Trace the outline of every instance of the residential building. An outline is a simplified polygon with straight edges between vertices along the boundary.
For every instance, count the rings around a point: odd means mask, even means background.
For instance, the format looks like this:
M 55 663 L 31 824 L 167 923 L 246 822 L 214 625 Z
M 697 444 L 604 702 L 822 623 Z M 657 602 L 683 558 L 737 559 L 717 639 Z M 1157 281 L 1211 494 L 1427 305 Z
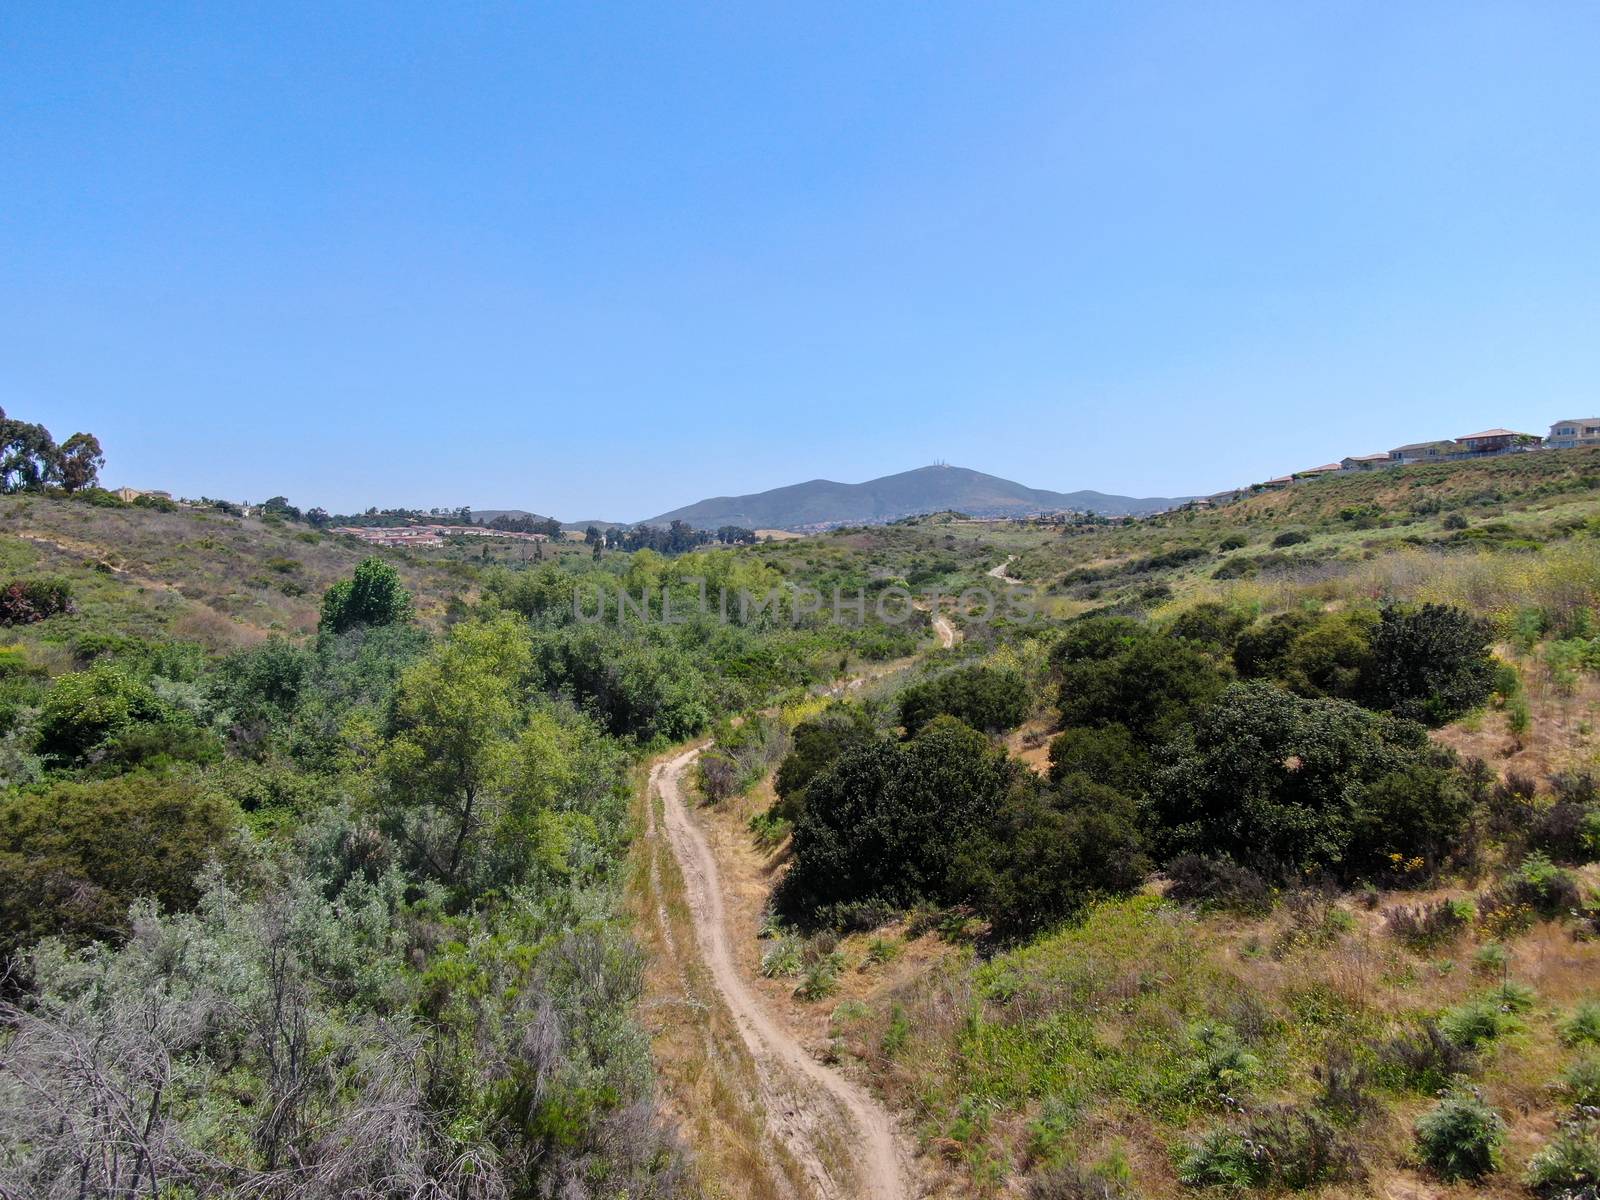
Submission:
M 1402 445 L 1389 452 L 1390 462 L 1400 465 L 1438 461 L 1452 457 L 1461 452 L 1461 448 L 1454 441 L 1442 440 Z
M 140 489 L 129 487 L 122 487 L 115 490 L 112 494 L 125 503 L 130 503 L 143 496 L 149 496 L 161 499 L 171 500 L 170 492 L 160 490 Z
M 1456 442 L 1464 453 L 1476 455 L 1496 454 L 1514 450 L 1538 448 L 1542 443 L 1542 438 L 1537 435 L 1522 433 L 1502 428 L 1496 428 L 1457 438 Z
M 1296 480 L 1317 477 L 1338 472 L 1341 468 L 1340 463 L 1331 463 L 1295 472 L 1292 478 Z
M 1349 456 L 1341 460 L 1339 466 L 1342 471 L 1368 471 L 1392 465 L 1391 453 L 1380 453 L 1360 456 Z
M 1567 449 L 1589 446 L 1600 445 L 1600 417 L 1559 421 L 1551 427 L 1550 434 L 1545 443 L 1547 448 L 1558 449 Z

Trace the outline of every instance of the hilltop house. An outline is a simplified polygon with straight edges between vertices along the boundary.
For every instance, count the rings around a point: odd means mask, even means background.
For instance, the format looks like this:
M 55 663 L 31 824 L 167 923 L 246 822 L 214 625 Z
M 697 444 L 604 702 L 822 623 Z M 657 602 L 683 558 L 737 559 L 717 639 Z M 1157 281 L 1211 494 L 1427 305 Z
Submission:
M 1344 471 L 1368 471 L 1392 465 L 1391 453 L 1380 453 L 1360 456 L 1347 456 L 1340 461 L 1339 468 Z
M 1297 480 L 1317 477 L 1338 472 L 1341 468 L 1340 463 L 1331 463 L 1295 472 L 1292 477 Z
M 1561 421 L 1551 426 L 1550 434 L 1545 443 L 1548 448 L 1557 449 L 1567 449 L 1588 446 L 1600 445 L 1600 418 L 1584 418 Z
M 1401 465 L 1437 461 L 1448 458 L 1460 452 L 1460 448 L 1455 442 L 1448 440 L 1434 441 L 1402 445 L 1390 451 L 1389 456 L 1391 463 Z
M 1461 452 L 1474 455 L 1495 454 L 1517 449 L 1539 447 L 1543 440 L 1537 435 L 1522 433 L 1502 428 L 1495 428 L 1455 439 Z

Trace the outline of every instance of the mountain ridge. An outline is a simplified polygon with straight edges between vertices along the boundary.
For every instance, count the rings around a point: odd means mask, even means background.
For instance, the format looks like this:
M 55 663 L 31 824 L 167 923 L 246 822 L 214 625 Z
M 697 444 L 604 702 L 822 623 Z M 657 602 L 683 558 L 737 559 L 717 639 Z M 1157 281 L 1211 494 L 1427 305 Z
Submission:
M 711 497 L 649 518 L 641 524 L 663 525 L 679 519 L 699 529 L 733 525 L 756 529 L 804 529 L 850 524 L 877 524 L 926 513 L 953 510 L 980 517 L 1006 517 L 1070 511 L 1092 511 L 1110 516 L 1147 514 L 1179 505 L 1191 497 L 1134 497 L 1114 495 L 1087 489 L 1067 493 L 1031 488 L 1013 481 L 958 466 L 937 464 L 853 484 L 819 478 L 745 495 Z

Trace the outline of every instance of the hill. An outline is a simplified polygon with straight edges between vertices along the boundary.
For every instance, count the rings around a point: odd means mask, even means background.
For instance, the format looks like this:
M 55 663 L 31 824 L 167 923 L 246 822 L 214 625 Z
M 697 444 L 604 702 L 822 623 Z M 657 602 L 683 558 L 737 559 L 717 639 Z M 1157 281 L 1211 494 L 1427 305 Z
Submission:
M 961 467 L 939 465 L 925 467 L 856 484 L 819 479 L 750 495 L 710 498 L 651 518 L 647 524 L 666 524 L 678 519 L 698 528 L 716 528 L 723 525 L 775 529 L 883 523 L 905 517 L 950 510 L 981 517 L 1003 517 L 1065 511 L 1087 511 L 1116 516 L 1154 513 L 1181 504 L 1186 498 L 1135 498 L 1085 490 L 1066 493 L 1030 488 L 1015 482 Z
M 375 555 L 393 563 L 415 597 L 419 615 L 432 624 L 442 619 L 448 600 L 468 587 L 462 566 L 443 557 L 375 547 L 298 525 L 196 510 L 164 512 L 129 506 L 109 507 L 56 497 L 0 496 L 0 580 L 35 577 L 66 578 L 73 582 L 79 612 L 51 623 L 8 633 L 9 639 L 47 637 L 61 643 L 110 631 L 147 638 L 179 638 L 221 652 L 274 635 L 299 636 L 315 629 L 321 596 L 336 580 L 348 577 L 358 562 Z

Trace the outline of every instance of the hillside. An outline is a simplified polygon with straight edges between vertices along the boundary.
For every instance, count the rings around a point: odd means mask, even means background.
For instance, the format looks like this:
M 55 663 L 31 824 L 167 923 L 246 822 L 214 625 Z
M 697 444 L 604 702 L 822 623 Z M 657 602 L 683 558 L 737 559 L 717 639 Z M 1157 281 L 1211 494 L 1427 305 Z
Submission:
M 1160 511 L 1185 502 L 1183 498 L 1136 498 L 1083 490 L 1064 494 L 1032 487 L 958 466 L 929 466 L 856 484 L 819 479 L 749 495 L 711 498 L 652 517 L 647 523 L 661 525 L 679 519 L 700 529 L 731 525 L 760 529 L 780 529 L 851 524 L 878 524 L 909 516 L 944 511 L 957 511 L 980 517 L 1002 517 L 1066 511 L 1089 511 L 1109 515 L 1138 515 Z
M 71 578 L 76 585 L 78 614 L 16 632 L 21 637 L 47 636 L 59 641 L 109 629 L 146 637 L 178 637 L 221 651 L 252 643 L 274 633 L 297 637 L 314 630 L 323 591 L 374 553 L 394 563 L 416 598 L 419 615 L 433 623 L 442 618 L 447 600 L 471 582 L 459 562 L 370 547 L 349 538 L 319 533 L 303 526 L 192 510 L 165 513 L 137 507 L 106 507 L 81 501 L 25 496 L 0 497 L 0 565 L 6 578 L 36 576 Z
M 903 680 L 863 686 L 856 701 L 753 740 L 743 729 L 719 734 L 710 752 L 748 766 L 749 790 L 724 795 L 710 771 L 696 813 L 716 851 L 748 984 L 820 1060 L 837 1061 L 917 1133 L 925 1195 L 1153 1199 L 1224 1196 L 1587 1197 L 1600 1144 L 1600 783 L 1600 450 L 1576 450 L 1323 478 L 1208 510 L 1177 510 L 1139 521 L 956 521 L 938 516 L 748 549 L 789 577 L 938 591 L 962 641 Z M 958 799 L 926 812 L 883 761 L 931 779 L 961 739 L 1001 773 L 988 802 L 1012 814 L 981 833 L 950 834 L 981 775 L 929 793 Z M 951 843 L 963 851 L 941 883 L 904 884 L 914 901 L 885 906 L 903 859 Z M 1046 619 L 1012 625 L 984 613 L 998 577 L 1038 587 Z M 1463 1128 L 1483 1130 L 1479 1164 L 1450 1173 Z M 1336 849 L 1285 851 L 1302 820 Z M 922 820 L 891 853 L 871 838 Z M 1452 698 L 1449 672 L 1467 665 L 1476 684 Z M 1331 766 L 1353 791 L 1321 790 L 1318 773 Z M 1320 817 L 1353 803 L 1359 826 Z M 938 719 L 987 730 L 987 743 Z

